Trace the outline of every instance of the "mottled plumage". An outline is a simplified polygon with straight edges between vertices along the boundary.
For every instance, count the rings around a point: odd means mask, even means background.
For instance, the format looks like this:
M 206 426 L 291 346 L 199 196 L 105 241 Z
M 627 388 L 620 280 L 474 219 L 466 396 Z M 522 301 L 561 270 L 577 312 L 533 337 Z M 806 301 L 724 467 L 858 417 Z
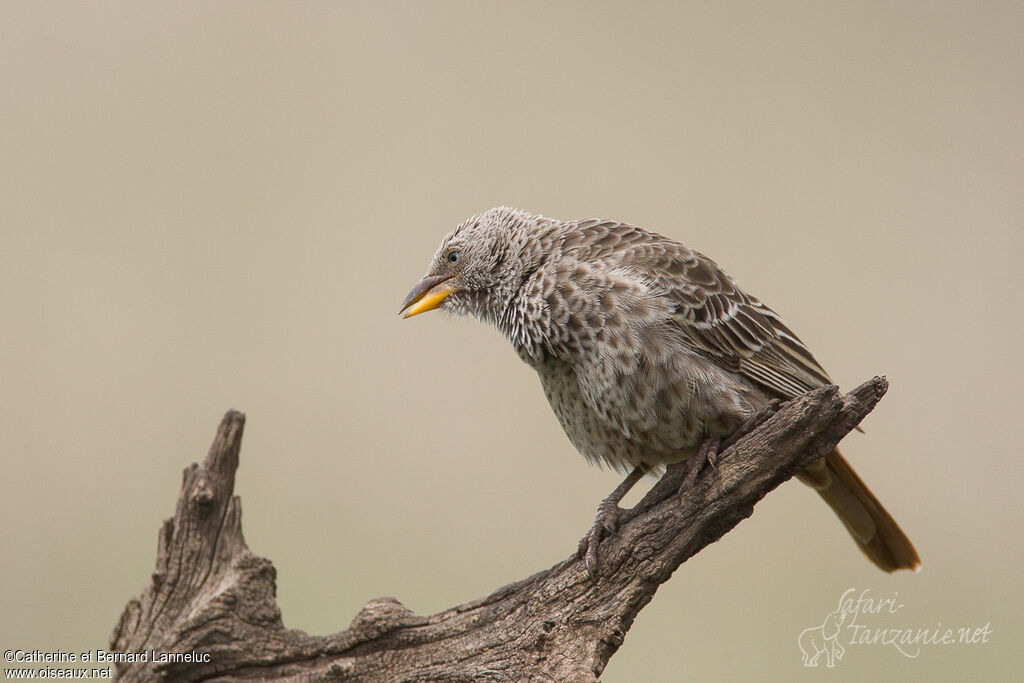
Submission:
M 788 399 L 831 381 L 809 351 L 776 313 L 744 291 L 711 259 L 659 234 L 611 220 L 560 221 L 508 208 L 496 208 L 463 222 L 443 239 L 425 279 L 412 291 L 403 308 L 411 315 L 438 306 L 492 323 L 508 338 L 522 359 L 537 371 L 546 395 L 570 440 L 587 459 L 626 471 L 638 466 L 648 471 L 692 457 L 703 443 L 729 435 L 772 398 Z M 836 510 L 863 549 L 876 535 L 880 523 L 891 524 L 907 546 L 883 559 L 867 554 L 886 570 L 919 563 L 912 547 L 867 489 L 854 491 L 854 498 L 871 497 L 853 510 L 845 491 L 837 502 L 832 484 L 854 473 L 837 452 L 801 478 L 815 486 Z

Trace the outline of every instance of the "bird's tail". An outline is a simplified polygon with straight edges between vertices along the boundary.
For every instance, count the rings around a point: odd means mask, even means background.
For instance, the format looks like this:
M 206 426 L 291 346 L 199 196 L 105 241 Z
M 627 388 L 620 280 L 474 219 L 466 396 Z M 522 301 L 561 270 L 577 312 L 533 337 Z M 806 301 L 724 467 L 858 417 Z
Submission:
M 796 474 L 799 479 L 816 490 L 840 518 L 864 554 L 876 565 L 884 571 L 891 572 L 902 569 L 919 570 L 921 562 L 913 545 L 882 505 L 861 480 L 837 449 Z

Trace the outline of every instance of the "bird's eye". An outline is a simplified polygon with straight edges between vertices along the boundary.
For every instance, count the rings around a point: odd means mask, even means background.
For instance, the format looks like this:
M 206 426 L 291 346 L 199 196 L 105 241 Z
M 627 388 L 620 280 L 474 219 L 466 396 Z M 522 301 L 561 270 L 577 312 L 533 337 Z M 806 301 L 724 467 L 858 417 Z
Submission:
M 448 253 L 447 258 L 448 262 L 453 264 L 458 261 L 460 255 L 458 251 L 452 251 Z

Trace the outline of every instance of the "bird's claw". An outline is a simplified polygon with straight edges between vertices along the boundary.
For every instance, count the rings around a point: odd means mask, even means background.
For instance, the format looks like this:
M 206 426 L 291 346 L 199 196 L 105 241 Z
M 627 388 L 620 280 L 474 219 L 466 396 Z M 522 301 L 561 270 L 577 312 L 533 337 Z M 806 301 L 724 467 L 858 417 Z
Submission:
M 613 534 L 618 530 L 620 517 L 622 510 L 614 501 L 605 500 L 598 507 L 593 526 L 579 542 L 577 557 L 583 560 L 589 576 L 595 580 L 599 563 L 599 546 L 604 538 Z
M 678 492 L 681 496 L 694 487 L 698 476 L 706 463 L 713 469 L 717 469 L 717 465 L 719 449 L 721 443 L 718 438 L 704 440 L 694 456 L 680 464 L 683 472 L 683 477 Z

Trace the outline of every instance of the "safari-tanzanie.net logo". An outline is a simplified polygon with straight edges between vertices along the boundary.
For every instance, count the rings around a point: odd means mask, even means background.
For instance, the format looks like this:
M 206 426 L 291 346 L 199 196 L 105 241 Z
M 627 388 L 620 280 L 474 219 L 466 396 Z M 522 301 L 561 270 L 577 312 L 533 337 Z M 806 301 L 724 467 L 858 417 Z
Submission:
M 988 643 L 992 632 L 990 621 L 981 626 L 946 627 L 940 622 L 932 627 L 912 627 L 903 622 L 901 611 L 905 606 L 895 591 L 890 597 L 874 597 L 869 589 L 850 588 L 842 594 L 835 609 L 827 614 L 821 624 L 806 629 L 799 634 L 798 641 L 803 665 L 809 667 L 825 666 L 832 667 L 847 654 L 848 650 L 861 646 L 887 647 L 908 658 L 917 658 L 925 648 L 934 646 L 975 645 Z

